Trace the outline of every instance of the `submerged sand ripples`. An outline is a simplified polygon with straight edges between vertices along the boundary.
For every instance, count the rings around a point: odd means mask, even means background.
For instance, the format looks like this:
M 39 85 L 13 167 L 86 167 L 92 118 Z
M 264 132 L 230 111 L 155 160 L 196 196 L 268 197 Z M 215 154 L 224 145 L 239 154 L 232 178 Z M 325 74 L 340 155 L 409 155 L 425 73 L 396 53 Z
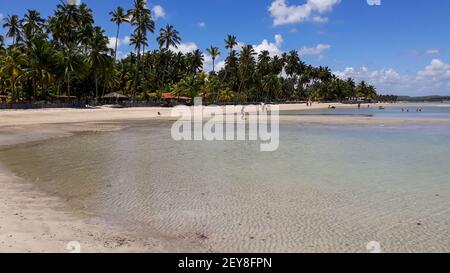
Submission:
M 371 127 L 340 127 L 283 125 L 279 151 L 272 153 L 259 153 L 259 144 L 251 142 L 175 142 L 170 139 L 169 127 L 161 125 L 131 127 L 122 131 L 79 135 L 70 138 L 54 140 L 30 147 L 24 146 L 1 152 L 0 156 L 11 169 L 20 176 L 34 180 L 41 189 L 72 199 L 74 208 L 88 211 L 109 224 L 125 225 L 128 230 L 138 233 L 157 232 L 163 236 L 189 242 L 195 242 L 212 251 L 265 252 L 329 252 L 341 251 L 366 252 L 366 243 L 379 240 L 384 251 L 402 251 L 413 252 L 450 250 L 450 186 L 450 171 L 443 160 L 449 157 L 450 145 L 447 133 L 430 135 L 417 128 L 398 129 Z

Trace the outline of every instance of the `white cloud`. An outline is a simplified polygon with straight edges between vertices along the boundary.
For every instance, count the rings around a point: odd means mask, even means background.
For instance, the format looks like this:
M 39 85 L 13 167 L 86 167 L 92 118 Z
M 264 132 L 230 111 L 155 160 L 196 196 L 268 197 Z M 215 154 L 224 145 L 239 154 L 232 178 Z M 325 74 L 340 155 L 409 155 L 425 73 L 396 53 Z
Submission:
M 205 28 L 206 27 L 206 23 L 205 22 L 202 22 L 198 23 L 198 26 L 201 28 Z
M 411 54 L 417 56 L 431 55 L 435 55 L 440 54 L 442 50 L 438 48 L 429 48 L 431 49 L 423 50 L 419 50 L 415 49 L 411 50 Z
M 180 43 L 182 44 L 178 45 L 178 49 L 172 46 L 171 45 L 169 49 L 174 52 L 180 52 L 185 54 L 196 50 L 198 49 L 198 46 L 193 42 L 189 42 L 187 43 Z
M 71 5 L 80 5 L 81 4 L 81 0 L 68 0 L 68 4 Z
M 441 51 L 441 50 L 437 48 L 434 48 L 430 49 L 426 50 L 426 51 L 425 53 L 429 55 L 439 54 Z
M 442 61 L 438 59 L 433 59 L 430 64 L 423 69 L 418 72 L 417 77 L 418 80 L 422 80 L 426 79 L 434 81 L 450 80 L 450 65 L 445 63 Z
M 264 39 L 261 43 L 257 45 L 253 45 L 254 49 L 258 54 L 262 52 L 263 51 L 268 51 L 270 55 L 270 56 L 281 55 L 282 53 L 281 46 L 284 41 L 282 35 L 278 34 L 274 37 L 275 42 L 274 43 L 270 42 L 266 39 Z
M 126 36 L 122 38 L 119 38 L 118 43 L 118 48 L 120 48 L 122 46 L 126 45 L 126 46 L 130 45 L 131 39 L 131 37 L 130 36 Z M 108 37 L 109 42 L 108 44 L 108 48 L 115 49 L 116 37 Z
M 116 39 L 117 41 L 117 45 L 119 49 L 120 46 L 120 38 L 118 41 L 116 38 L 117 37 L 108 37 L 109 41 L 108 46 L 108 48 L 113 49 L 115 49 L 116 41 Z
M 165 18 L 166 14 L 164 8 L 162 6 L 158 5 L 157 5 L 153 7 L 152 11 L 154 15 L 154 19 L 156 20 L 160 18 Z
M 381 0 L 367 0 L 367 4 L 371 6 L 380 6 L 381 4 Z
M 129 36 L 125 36 L 122 41 L 124 43 L 122 44 L 130 45 L 131 41 L 131 37 Z
M 270 13 L 273 18 L 273 24 L 276 26 L 290 24 L 299 23 L 307 21 L 311 21 L 321 23 L 327 22 L 329 18 L 320 16 L 323 14 L 331 11 L 335 5 L 339 4 L 341 0 L 307 0 L 306 4 L 298 5 L 291 5 L 285 0 L 273 0 L 273 1 L 268 9 Z
M 335 72 L 335 75 L 342 79 L 352 78 L 357 81 L 365 81 L 375 85 L 386 84 L 395 84 L 400 83 L 402 79 L 400 75 L 393 69 L 370 70 L 364 66 L 358 69 L 350 67 L 346 68 L 344 71 L 340 72 L 339 71 Z
M 204 63 L 203 70 L 207 72 L 209 72 L 213 70 L 212 68 L 213 66 L 213 61 L 211 55 L 210 55 L 206 53 L 204 55 Z M 225 65 L 225 63 L 224 61 L 220 61 L 220 55 L 215 61 L 215 71 L 217 72 L 221 70 Z
M 219 61 L 216 65 L 216 71 L 218 71 L 225 67 L 225 61 Z
M 120 60 L 124 59 L 129 55 L 129 51 L 128 53 L 123 52 L 118 50 L 117 55 L 117 59 Z
M 435 95 L 439 94 L 444 95 L 450 95 L 450 65 L 439 59 L 433 59 L 431 63 L 424 68 L 413 74 L 407 74 L 401 75 L 393 69 L 389 69 L 371 70 L 367 67 L 355 68 L 349 67 L 342 71 L 337 71 L 333 73 L 343 79 L 350 77 L 354 79 L 358 82 L 363 80 L 376 86 L 378 90 L 384 93 L 390 93 L 400 95 Z
M 325 51 L 330 49 L 331 47 L 331 45 L 325 44 L 319 44 L 314 47 L 308 47 L 306 46 L 301 49 L 300 48 L 299 55 L 303 56 L 306 55 L 313 55 L 317 56 L 321 58 L 325 55 L 324 54 Z

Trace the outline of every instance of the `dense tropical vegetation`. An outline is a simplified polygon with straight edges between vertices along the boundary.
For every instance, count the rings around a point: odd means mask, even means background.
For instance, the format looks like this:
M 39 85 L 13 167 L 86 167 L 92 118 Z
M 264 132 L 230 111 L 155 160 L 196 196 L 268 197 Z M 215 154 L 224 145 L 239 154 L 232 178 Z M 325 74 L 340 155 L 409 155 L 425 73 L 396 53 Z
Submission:
M 200 50 L 184 53 L 174 51 L 181 43 L 180 33 L 171 25 L 164 26 L 158 32 L 149 7 L 144 0 L 135 0 L 132 7 L 128 10 L 120 7 L 111 12 L 111 22 L 116 25 L 117 30 L 114 50 L 108 47 L 109 40 L 103 29 L 95 24 L 92 10 L 86 4 L 72 5 L 60 2 L 50 18 L 43 18 L 37 10 L 30 10 L 21 18 L 14 14 L 4 19 L 3 26 L 7 32 L 5 37 L 0 37 L 0 95 L 10 102 L 26 102 L 49 101 L 65 96 L 78 100 L 94 102 L 106 93 L 117 92 L 128 96 L 134 101 L 157 100 L 162 92 L 171 92 L 177 96 L 201 96 L 209 103 L 230 102 L 240 102 L 310 100 L 337 101 L 347 98 L 363 97 L 375 100 L 379 99 L 374 87 L 364 82 L 356 83 L 351 79 L 339 79 L 326 67 L 314 67 L 303 62 L 295 50 L 280 56 L 271 56 L 266 50 L 257 54 L 251 45 L 239 46 L 235 36 L 229 35 L 224 42 L 227 52 L 220 52 L 218 47 L 212 46 L 206 50 L 213 62 L 212 72 L 204 72 L 204 55 Z M 129 40 L 135 51 L 124 58 L 119 58 L 117 43 L 123 24 L 130 24 L 133 30 Z M 217 72 L 216 61 L 221 54 L 225 59 L 225 64 Z M 149 37 L 156 32 L 157 37 L 153 40 Z M 154 92 L 158 96 L 149 96 Z M 386 96 L 380 98 L 393 99 Z M 6 45 L 5 40 L 11 41 Z

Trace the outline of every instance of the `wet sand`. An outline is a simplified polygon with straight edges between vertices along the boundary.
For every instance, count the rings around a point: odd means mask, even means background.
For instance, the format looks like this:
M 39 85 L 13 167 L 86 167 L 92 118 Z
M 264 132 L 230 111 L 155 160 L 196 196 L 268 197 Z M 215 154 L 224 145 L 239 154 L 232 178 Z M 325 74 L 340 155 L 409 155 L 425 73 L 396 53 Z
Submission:
M 158 234 L 142 237 L 116 227 L 106 226 L 101 223 L 72 211 L 67 207 L 63 199 L 37 190 L 31 182 L 22 180 L 0 166 L 0 241 L 0 252 L 71 252 L 67 247 L 68 243 L 75 240 L 80 242 L 82 252 L 182 252 L 209 251 L 201 243 L 201 239 L 180 245 L 176 238 L 164 238 Z M 0 146 L 7 146 L 58 137 L 66 137 L 78 132 L 99 132 L 111 130 L 119 130 L 128 126 L 127 121 L 169 120 L 171 109 L 163 108 L 140 108 L 138 109 L 112 109 L 78 110 L 69 109 L 53 110 L 7 111 L 0 112 Z M 307 116 L 300 117 L 281 117 L 282 121 L 305 124 L 358 125 L 404 125 L 427 124 L 450 125 L 450 121 L 443 119 L 426 120 L 402 118 L 335 117 Z M 329 104 L 317 104 L 308 108 L 304 105 L 285 105 L 280 108 L 286 110 L 316 109 L 327 108 Z M 357 107 L 354 105 L 335 105 L 339 107 Z

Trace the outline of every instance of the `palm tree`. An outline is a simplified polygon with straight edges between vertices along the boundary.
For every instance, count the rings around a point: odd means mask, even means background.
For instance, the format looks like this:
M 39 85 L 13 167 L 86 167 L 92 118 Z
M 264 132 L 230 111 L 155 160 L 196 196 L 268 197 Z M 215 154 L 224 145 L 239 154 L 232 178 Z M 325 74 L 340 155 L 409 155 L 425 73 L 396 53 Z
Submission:
M 51 33 L 54 40 L 55 40 L 63 46 L 67 48 L 73 46 L 77 43 L 77 39 L 80 35 L 79 34 L 79 26 L 80 16 L 78 8 L 76 5 L 70 5 L 64 2 L 58 4 L 53 16 L 49 20 L 49 29 Z
M 92 39 L 95 37 L 93 37 L 94 31 L 94 22 L 93 11 L 89 8 L 88 8 L 86 4 L 81 4 L 78 9 L 77 13 L 77 17 L 78 37 L 76 37 L 79 43 L 83 46 L 82 49 L 83 49 L 85 54 L 88 52 L 88 49 Z
M 266 99 L 271 100 L 275 98 L 278 92 L 281 88 L 281 81 L 279 77 L 275 74 L 271 74 L 266 76 L 262 79 L 262 87 L 266 94 Z
M 37 96 L 36 87 L 36 82 L 40 82 L 41 86 L 42 93 L 46 98 L 47 94 L 47 86 L 50 82 L 54 81 L 57 75 L 62 69 L 62 55 L 59 51 L 55 50 L 53 46 L 49 42 L 42 39 L 36 39 L 31 42 L 31 45 L 28 51 L 29 67 L 25 69 L 25 73 L 28 77 L 32 79 L 33 83 L 34 93 L 35 100 Z
M 182 95 L 188 96 L 190 97 L 192 102 L 194 102 L 195 96 L 196 98 L 199 94 L 205 82 L 204 81 L 204 77 L 200 75 L 193 75 L 187 77 L 183 79 L 176 85 L 174 89 L 174 93 L 179 96 Z
M 22 28 L 20 18 L 16 15 L 12 15 L 4 19 L 5 22 L 2 27 L 8 29 L 8 31 L 5 36 L 12 38 L 13 40 L 13 45 L 17 45 L 15 44 L 20 41 L 22 35 L 21 28 Z
M 221 54 L 219 49 L 220 48 L 216 47 L 211 46 L 211 47 L 207 49 L 207 51 L 211 56 L 213 63 L 213 74 L 215 74 L 215 61 L 220 55 Z
M 9 80 L 11 94 L 12 94 L 13 101 L 16 101 L 18 96 L 16 90 L 17 82 L 18 78 L 22 75 L 23 69 L 27 62 L 27 56 L 23 53 L 17 48 L 13 47 L 6 50 L 2 55 L 0 59 L 0 76 Z
M 231 54 L 231 53 L 234 49 L 235 46 L 238 45 L 236 36 L 228 35 L 227 39 L 225 40 L 225 44 L 226 44 L 225 48 L 228 49 L 230 54 Z
M 24 35 L 28 42 L 35 37 L 38 33 L 42 33 L 42 29 L 45 23 L 45 20 L 41 17 L 39 12 L 35 10 L 27 10 L 27 13 L 22 21 Z
M 132 36 L 131 43 L 135 45 L 135 49 L 137 52 L 137 58 L 135 68 L 135 79 L 133 91 L 133 99 L 137 90 L 137 86 L 139 78 L 139 68 L 141 61 L 141 47 L 143 52 L 145 52 L 145 46 L 147 46 L 147 33 L 149 32 L 154 33 L 155 22 L 151 19 L 151 12 L 146 6 L 146 0 L 135 0 L 133 8 L 128 12 L 131 16 L 131 23 L 135 28 L 134 32 Z
M 258 63 L 257 68 L 258 76 L 262 78 L 263 77 L 271 73 L 271 67 L 270 63 L 271 61 L 270 52 L 266 50 L 264 50 L 259 54 L 258 59 Z
M 231 89 L 227 88 L 221 91 L 220 90 L 219 97 L 219 101 L 228 102 L 226 101 L 231 101 L 235 98 L 235 94 Z
M 188 70 L 189 70 L 191 75 L 195 74 L 201 71 L 203 67 L 204 56 L 203 55 L 201 51 L 197 49 L 197 50 L 194 51 L 187 54 L 187 61 L 189 65 L 187 66 L 189 67 Z
M 117 31 L 115 44 L 114 57 L 114 61 L 118 60 L 117 59 L 117 55 L 118 41 L 120 32 L 120 28 L 121 24 L 129 22 L 129 14 L 125 12 L 125 10 L 121 7 L 120 6 L 114 11 L 110 12 L 111 18 L 112 16 L 111 21 L 114 22 L 117 26 Z
M 91 66 L 91 70 L 93 71 L 95 83 L 95 98 L 97 99 L 99 94 L 98 93 L 98 83 L 99 73 L 105 71 L 109 66 L 111 64 L 109 55 L 108 41 L 107 37 L 104 35 L 104 31 L 99 27 L 94 27 L 93 38 L 89 46 L 90 48 L 90 53 L 87 58 L 87 63 Z
M 256 53 L 252 45 L 247 45 L 242 48 L 242 49 L 239 60 L 239 74 L 240 82 L 238 90 L 238 95 L 239 97 L 242 93 L 243 89 L 247 86 L 248 82 L 252 79 L 254 72 L 255 64 L 255 60 L 254 55 L 255 57 Z
M 287 60 L 285 70 L 287 75 L 292 78 L 298 72 L 300 64 L 300 60 L 299 55 L 297 51 L 293 50 L 294 51 L 290 51 L 288 56 L 286 58 Z
M 166 25 L 166 27 L 160 29 L 160 34 L 158 38 L 156 38 L 161 50 L 165 45 L 165 49 L 168 50 L 170 46 L 173 46 L 174 48 L 178 48 L 178 46 L 181 42 L 181 40 L 179 32 L 171 25 Z
M 78 48 L 75 46 L 69 46 L 64 52 L 62 61 L 64 66 L 64 71 L 63 73 L 66 79 L 67 89 L 67 95 L 71 96 L 71 88 L 72 76 L 83 76 L 86 72 L 87 69 L 86 64 L 83 59 L 79 52 Z
M 138 57 L 140 57 L 140 50 L 142 47 L 144 52 L 146 44 L 142 42 L 147 42 L 147 33 L 149 32 L 154 33 L 155 23 L 151 16 L 151 12 L 146 6 L 146 0 L 135 0 L 133 8 L 127 12 L 130 14 L 131 18 L 130 23 L 135 27 L 134 31 L 134 35 L 139 39 L 136 40 L 141 42 L 135 46 L 138 48 Z

